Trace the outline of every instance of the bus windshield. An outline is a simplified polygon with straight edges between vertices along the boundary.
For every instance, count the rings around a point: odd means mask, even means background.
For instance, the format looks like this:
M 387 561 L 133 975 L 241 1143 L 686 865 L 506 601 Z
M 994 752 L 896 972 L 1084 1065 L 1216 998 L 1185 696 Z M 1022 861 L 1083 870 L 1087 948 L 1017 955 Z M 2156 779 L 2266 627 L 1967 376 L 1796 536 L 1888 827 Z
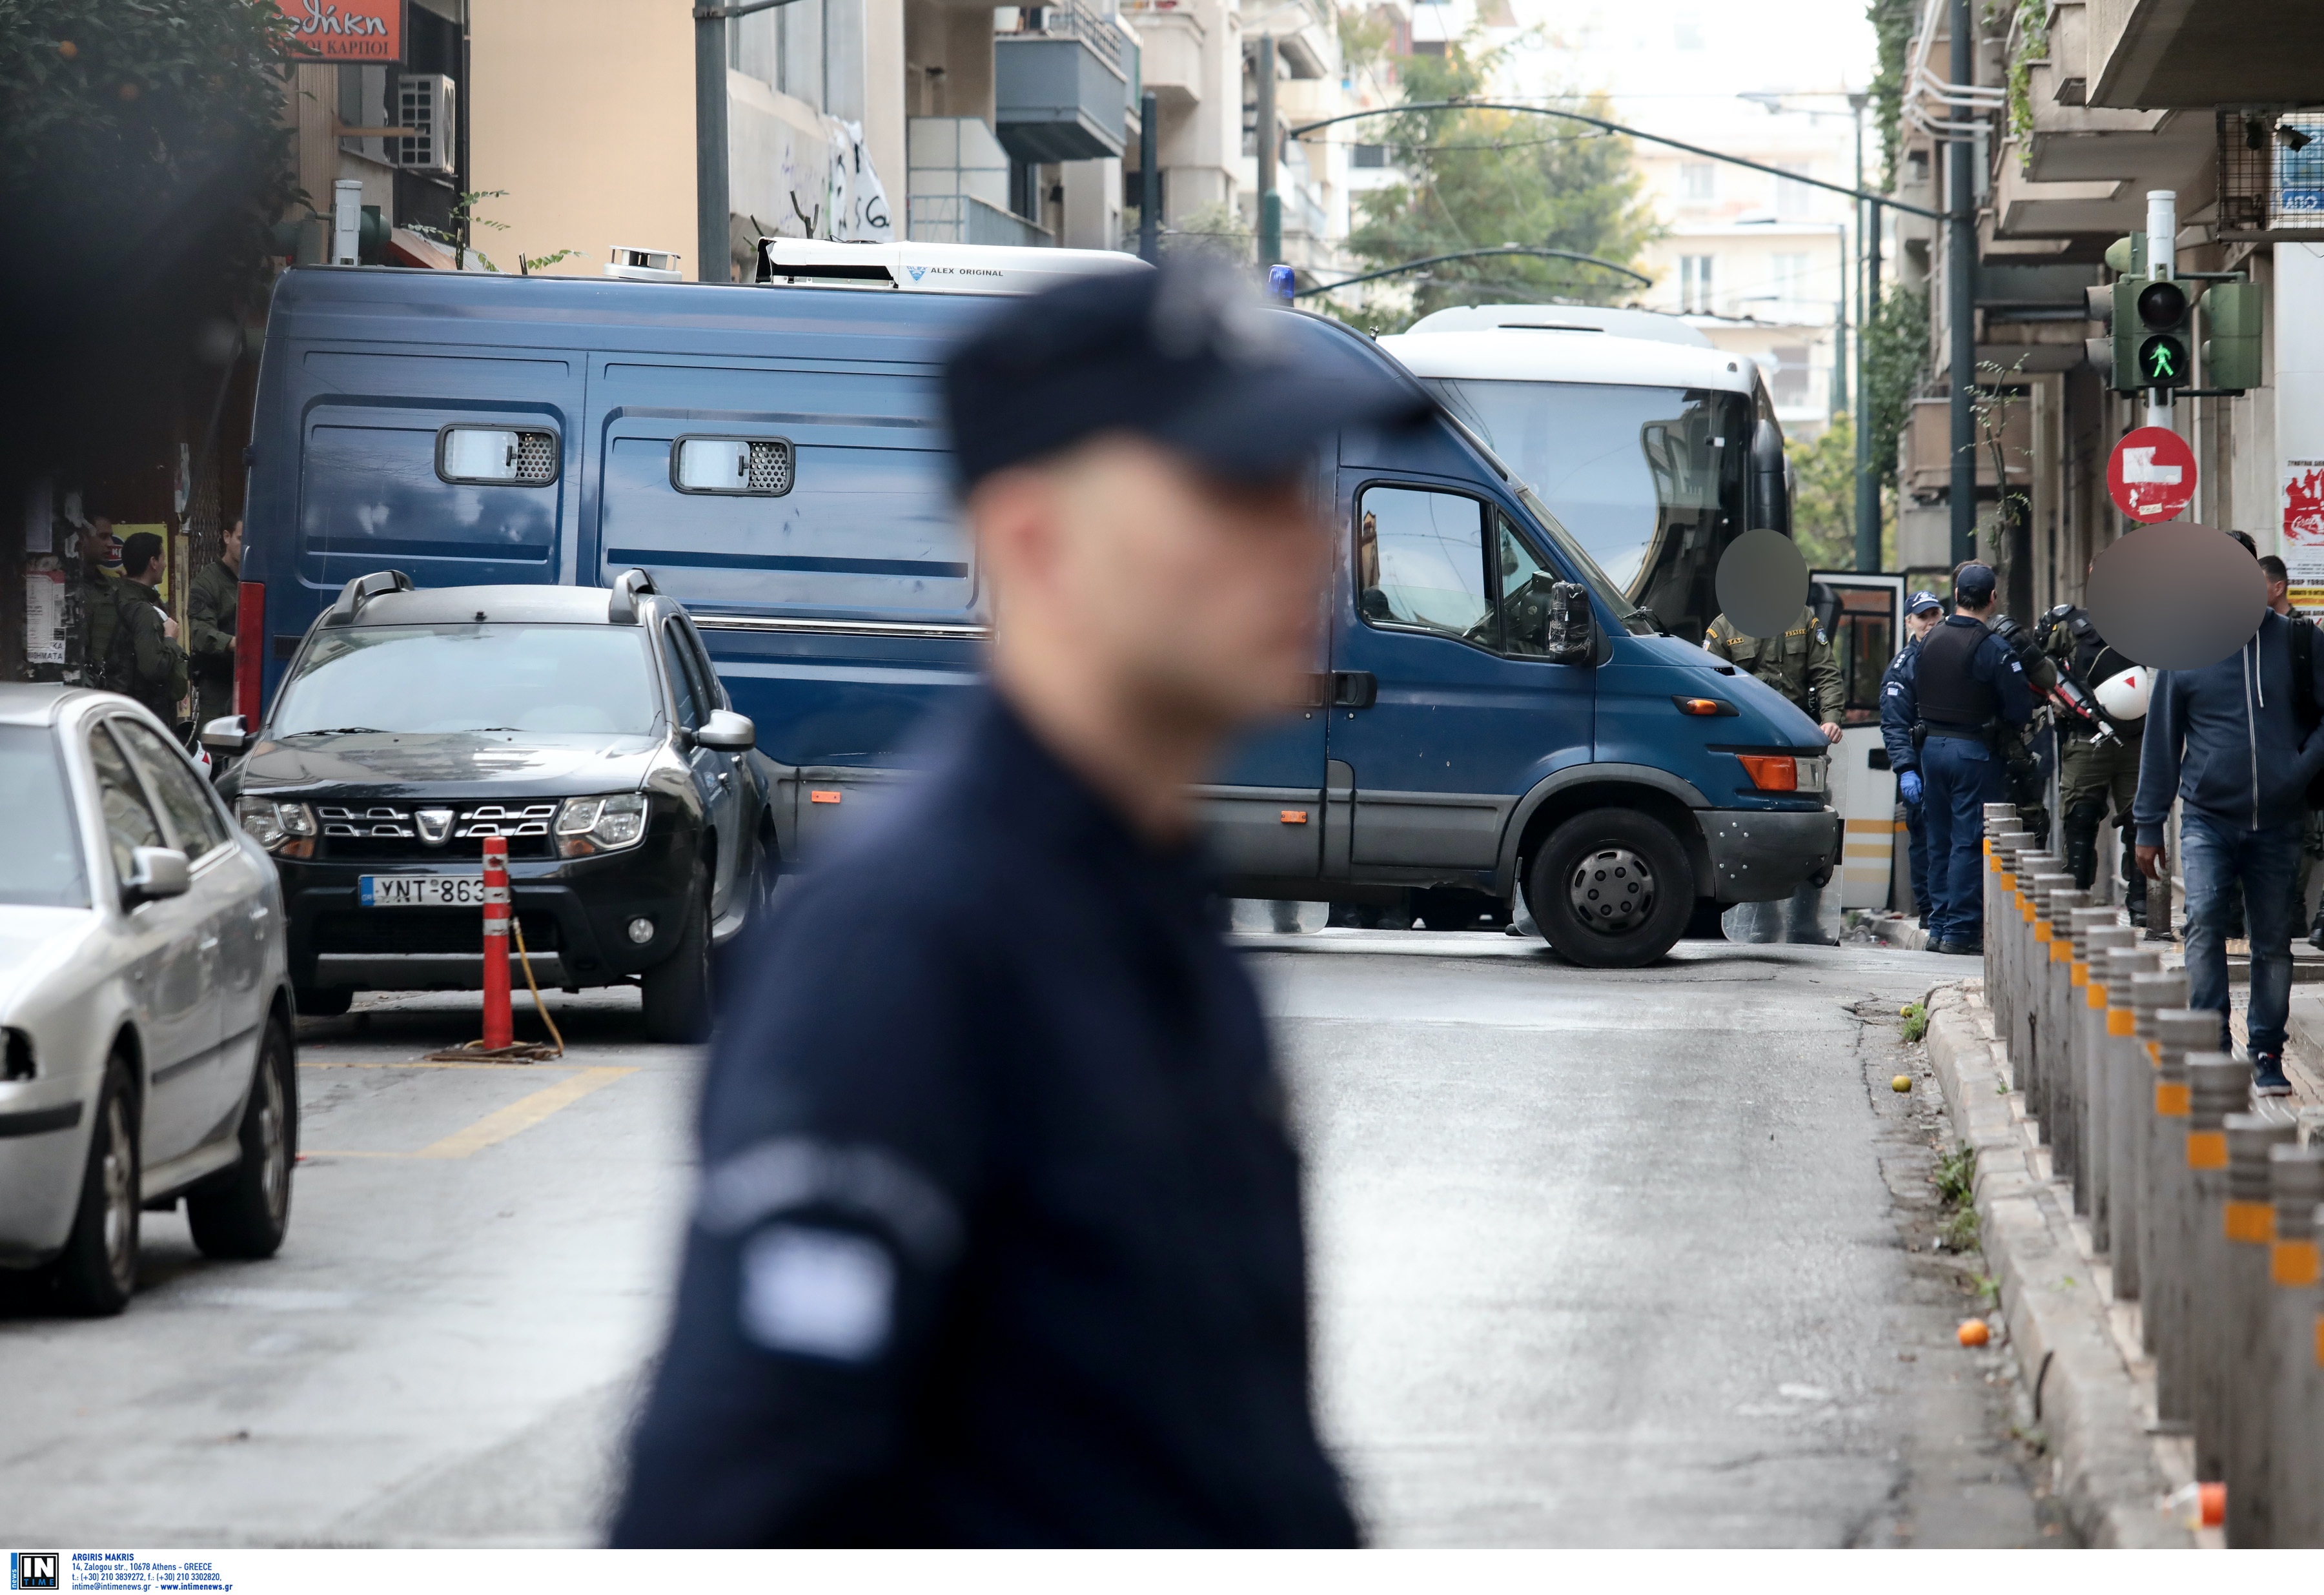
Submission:
M 1745 470 L 1754 416 L 1747 395 L 1694 389 L 1539 381 L 1425 378 L 1425 384 L 1555 512 L 1556 521 L 1634 604 L 1651 611 L 1668 632 L 1698 641 L 1717 611 L 1713 580 L 1718 558 L 1744 525 Z

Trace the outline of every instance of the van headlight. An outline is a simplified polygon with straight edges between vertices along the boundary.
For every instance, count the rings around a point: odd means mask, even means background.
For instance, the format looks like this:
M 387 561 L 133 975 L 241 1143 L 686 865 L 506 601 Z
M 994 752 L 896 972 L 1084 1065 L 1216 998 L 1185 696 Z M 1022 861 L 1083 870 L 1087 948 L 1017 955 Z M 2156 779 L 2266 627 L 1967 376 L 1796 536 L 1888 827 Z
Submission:
M 236 816 L 243 828 L 271 853 L 297 858 L 312 858 L 318 827 L 313 810 L 307 804 L 280 802 L 245 796 L 237 799 Z
M 554 826 L 558 853 L 564 857 L 579 857 L 623 849 L 636 844 L 644 835 L 648 807 L 643 794 L 632 792 L 616 795 L 567 798 L 560 805 Z

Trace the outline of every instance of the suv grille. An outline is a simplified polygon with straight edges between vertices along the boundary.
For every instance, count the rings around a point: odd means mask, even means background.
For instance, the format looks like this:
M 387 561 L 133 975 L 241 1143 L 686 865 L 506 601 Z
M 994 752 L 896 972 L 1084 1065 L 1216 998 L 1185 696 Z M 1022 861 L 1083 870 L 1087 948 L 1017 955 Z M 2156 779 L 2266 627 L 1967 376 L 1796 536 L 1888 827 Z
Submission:
M 312 933 L 312 950 L 318 954 L 483 954 L 482 915 L 479 909 L 399 908 L 327 912 L 317 916 Z M 557 951 L 561 945 L 560 925 L 553 914 L 526 912 L 517 916 L 529 953 Z
M 547 858 L 554 855 L 551 827 L 558 805 L 553 801 L 539 803 L 484 802 L 464 806 L 318 806 L 323 857 L 356 861 L 402 859 L 481 858 L 483 838 L 497 835 L 511 839 L 511 858 Z M 451 809 L 451 821 L 441 843 L 427 840 L 433 828 L 421 816 L 440 807 Z

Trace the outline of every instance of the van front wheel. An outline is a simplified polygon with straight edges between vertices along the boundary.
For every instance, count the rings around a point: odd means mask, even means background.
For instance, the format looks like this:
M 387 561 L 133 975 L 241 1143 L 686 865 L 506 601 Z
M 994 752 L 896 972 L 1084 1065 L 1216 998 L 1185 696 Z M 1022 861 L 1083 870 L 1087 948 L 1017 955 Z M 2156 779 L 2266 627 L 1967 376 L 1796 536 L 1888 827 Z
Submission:
M 1550 945 L 1569 962 L 1588 968 L 1628 968 L 1651 963 L 1667 953 L 1687 927 L 1695 901 L 1693 880 L 1683 850 L 1666 827 L 1651 816 L 1629 809 L 1602 808 L 1582 813 L 1559 825 L 1534 858 L 1526 899 Z

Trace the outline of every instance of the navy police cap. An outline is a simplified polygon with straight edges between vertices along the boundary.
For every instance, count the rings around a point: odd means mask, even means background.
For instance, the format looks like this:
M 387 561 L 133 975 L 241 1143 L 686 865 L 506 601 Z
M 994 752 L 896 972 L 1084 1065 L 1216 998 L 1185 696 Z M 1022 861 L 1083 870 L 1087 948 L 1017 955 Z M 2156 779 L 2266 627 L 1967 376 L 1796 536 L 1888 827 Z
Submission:
M 1414 425 L 1434 410 L 1434 402 L 1414 382 L 1379 363 L 1326 370 L 1302 355 L 1288 316 L 1265 307 L 1240 272 L 1220 262 L 1193 256 L 1167 262 L 1160 268 L 1086 277 L 1010 303 L 954 349 L 945 368 L 945 392 L 960 484 L 964 491 L 995 471 L 1048 456 L 1106 432 L 1128 432 L 1161 443 L 1223 479 L 1261 483 L 1297 467 L 1343 427 Z
M 1915 615 L 1928 609 L 1942 609 L 1942 600 L 1935 594 L 1927 590 L 1919 590 L 1912 594 L 1906 602 L 1905 608 L 1908 615 Z

